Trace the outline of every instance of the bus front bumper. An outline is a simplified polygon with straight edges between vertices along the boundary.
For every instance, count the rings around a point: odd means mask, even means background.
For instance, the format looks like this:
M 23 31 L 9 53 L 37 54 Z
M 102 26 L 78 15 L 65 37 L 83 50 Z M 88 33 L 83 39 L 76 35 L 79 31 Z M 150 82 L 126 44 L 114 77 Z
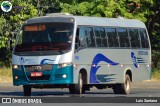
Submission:
M 64 68 L 58 68 L 56 67 L 58 66 L 54 65 L 51 71 L 41 71 L 42 75 L 43 76 L 37 77 L 31 77 L 31 73 L 33 72 L 26 72 L 23 66 L 21 66 L 21 70 L 16 69 L 12 69 L 13 73 L 13 85 L 17 86 L 22 85 L 47 85 L 62 84 L 73 84 L 73 66 L 68 66 Z

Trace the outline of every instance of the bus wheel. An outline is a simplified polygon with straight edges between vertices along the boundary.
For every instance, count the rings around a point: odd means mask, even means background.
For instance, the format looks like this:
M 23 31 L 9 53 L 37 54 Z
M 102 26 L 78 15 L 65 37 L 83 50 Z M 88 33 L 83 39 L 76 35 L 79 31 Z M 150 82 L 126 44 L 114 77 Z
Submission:
M 121 84 L 117 84 L 113 86 L 113 90 L 115 94 L 129 94 L 131 89 L 131 82 L 130 78 L 128 74 L 126 74 L 125 77 L 125 82 Z
M 23 85 L 23 88 L 24 96 L 31 96 L 31 86 L 29 85 Z
M 69 90 L 70 94 L 74 94 L 75 92 L 74 85 L 72 84 L 73 85 L 69 85 Z
M 85 93 L 84 84 L 83 77 L 82 79 L 82 75 L 83 74 L 79 73 L 78 84 L 70 85 L 69 90 L 71 94 L 75 93 L 76 94 L 81 94 Z
M 113 86 L 113 90 L 115 94 L 120 94 L 120 84 L 116 84 Z

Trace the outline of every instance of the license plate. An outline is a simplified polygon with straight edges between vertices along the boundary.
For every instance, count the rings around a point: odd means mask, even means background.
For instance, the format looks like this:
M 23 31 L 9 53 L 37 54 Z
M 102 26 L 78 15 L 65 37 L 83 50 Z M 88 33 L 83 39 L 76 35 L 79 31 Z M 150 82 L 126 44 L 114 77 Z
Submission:
M 31 77 L 38 77 L 42 76 L 42 72 L 31 72 Z

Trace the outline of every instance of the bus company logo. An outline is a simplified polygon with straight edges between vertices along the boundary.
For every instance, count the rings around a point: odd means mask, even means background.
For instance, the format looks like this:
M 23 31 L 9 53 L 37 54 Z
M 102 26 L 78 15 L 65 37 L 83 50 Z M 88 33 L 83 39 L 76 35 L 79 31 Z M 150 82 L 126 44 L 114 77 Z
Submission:
M 7 12 L 11 11 L 12 7 L 12 6 L 11 2 L 7 1 L 3 1 L 1 4 L 1 7 L 2 11 Z
M 135 67 L 138 68 L 138 64 L 136 56 L 135 56 L 134 52 L 131 52 L 131 57 Z
M 22 57 L 21 56 L 20 61 L 21 63 L 25 63 L 25 59 Z

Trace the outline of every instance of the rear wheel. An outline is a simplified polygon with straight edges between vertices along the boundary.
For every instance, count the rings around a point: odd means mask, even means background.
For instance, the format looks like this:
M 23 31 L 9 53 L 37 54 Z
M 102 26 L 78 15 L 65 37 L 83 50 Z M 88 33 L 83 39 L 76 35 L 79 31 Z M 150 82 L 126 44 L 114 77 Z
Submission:
M 126 74 L 125 77 L 125 82 L 121 84 L 117 84 L 113 86 L 113 90 L 115 94 L 129 94 L 131 89 L 131 82 L 130 78 L 128 74 Z
M 24 96 L 31 96 L 31 86 L 29 85 L 23 85 L 23 88 Z

